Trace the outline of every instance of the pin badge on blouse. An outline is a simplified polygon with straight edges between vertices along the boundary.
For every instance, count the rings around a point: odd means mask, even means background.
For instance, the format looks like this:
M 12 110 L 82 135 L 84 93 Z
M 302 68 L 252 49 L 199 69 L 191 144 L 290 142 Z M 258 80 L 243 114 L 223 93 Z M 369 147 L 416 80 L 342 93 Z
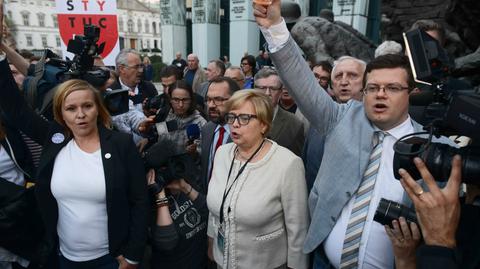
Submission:
M 106 159 L 110 159 L 111 158 L 111 154 L 110 153 L 106 153 L 105 156 Z
M 59 133 L 54 133 L 51 139 L 51 140 L 54 144 L 58 144 L 62 143 L 65 139 L 65 136 L 63 134 Z

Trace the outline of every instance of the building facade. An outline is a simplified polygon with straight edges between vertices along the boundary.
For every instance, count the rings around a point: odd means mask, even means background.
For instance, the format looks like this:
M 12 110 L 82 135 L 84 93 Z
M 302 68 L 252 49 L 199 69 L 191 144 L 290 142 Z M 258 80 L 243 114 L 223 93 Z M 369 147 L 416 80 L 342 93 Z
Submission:
M 5 0 L 5 12 L 9 27 L 17 49 L 21 50 L 26 49 L 40 54 L 46 48 L 50 49 L 61 56 L 61 40 L 58 28 L 58 22 L 56 14 L 55 0 Z M 117 18 L 119 33 L 119 38 L 120 48 L 134 48 L 142 52 L 161 53 L 161 37 L 160 14 L 158 9 L 154 10 L 135 0 L 117 0 Z

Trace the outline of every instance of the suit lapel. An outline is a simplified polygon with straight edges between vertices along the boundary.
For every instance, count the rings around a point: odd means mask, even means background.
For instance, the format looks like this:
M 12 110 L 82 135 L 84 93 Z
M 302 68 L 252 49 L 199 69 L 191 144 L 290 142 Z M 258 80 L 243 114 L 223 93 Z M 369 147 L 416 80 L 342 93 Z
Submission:
M 99 130 L 100 142 L 102 162 L 103 166 L 105 179 L 106 189 L 106 195 L 107 201 L 111 200 L 112 198 L 114 181 L 115 177 L 115 162 L 118 157 L 118 152 L 114 152 L 113 145 L 112 141 L 110 140 L 112 131 L 104 127 L 103 125 L 99 124 L 98 126 Z
M 286 123 L 286 118 L 284 113 L 288 113 L 290 112 L 283 111 L 283 109 L 279 107 L 278 106 L 277 113 L 272 123 L 272 127 L 269 133 L 268 137 L 270 137 L 270 138 L 278 143 L 278 141 L 277 141 L 280 134 Z

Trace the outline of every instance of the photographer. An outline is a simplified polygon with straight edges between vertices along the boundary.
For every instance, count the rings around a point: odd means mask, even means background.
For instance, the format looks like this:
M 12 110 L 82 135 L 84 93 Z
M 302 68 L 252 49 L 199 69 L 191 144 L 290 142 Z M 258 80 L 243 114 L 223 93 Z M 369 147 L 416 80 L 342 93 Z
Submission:
M 183 179 L 174 180 L 162 188 L 162 186 L 165 182 L 156 182 L 155 177 L 155 172 L 152 168 L 147 174 L 147 181 L 156 207 L 155 212 L 155 222 L 152 227 L 151 231 L 152 239 L 152 269 L 162 268 L 163 269 L 204 269 L 206 266 L 206 258 L 207 244 L 206 229 L 208 216 L 208 212 L 205 195 L 198 192 L 196 188 Z
M 461 180 L 461 161 L 458 155 L 453 158 L 452 167 L 447 185 L 442 189 L 440 189 L 423 161 L 419 158 L 415 158 L 415 164 L 427 186 L 429 190 L 424 189 L 413 179 L 409 173 L 401 168 L 399 172 L 402 177 L 401 181 L 402 185 L 415 205 L 418 220 L 423 236 L 424 244 L 417 249 L 416 268 L 477 268 L 480 263 L 478 241 L 480 235 L 477 231 L 480 218 L 480 212 L 479 207 L 473 205 L 472 193 L 467 194 L 466 204 L 461 204 L 458 196 Z M 410 231 L 406 229 L 401 230 L 407 233 L 399 241 L 411 241 L 408 237 Z M 411 224 L 411 233 L 416 235 L 415 224 Z M 415 268 L 415 260 L 410 265 L 403 268 Z M 403 253 L 395 251 L 396 258 L 401 257 Z M 415 250 L 415 246 L 411 246 L 410 251 Z M 390 237 L 394 245 L 395 238 Z

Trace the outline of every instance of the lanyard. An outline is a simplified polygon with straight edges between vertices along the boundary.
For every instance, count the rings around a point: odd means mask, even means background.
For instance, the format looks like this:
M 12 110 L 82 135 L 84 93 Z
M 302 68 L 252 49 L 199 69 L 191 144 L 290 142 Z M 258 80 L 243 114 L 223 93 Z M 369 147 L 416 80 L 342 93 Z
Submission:
M 260 150 L 263 146 L 263 145 L 265 141 L 264 139 L 261 144 L 249 158 L 243 166 L 241 167 L 229 188 L 227 188 L 229 189 L 225 188 L 222 200 L 220 211 L 220 224 L 223 224 L 224 220 L 224 215 L 223 211 L 225 202 L 228 195 L 236 181 L 243 172 L 248 163 L 249 163 Z M 228 184 L 231 174 L 235 158 L 235 154 L 234 154 L 229 171 L 227 180 L 226 184 L 226 188 Z M 239 148 L 237 147 L 235 151 Z

